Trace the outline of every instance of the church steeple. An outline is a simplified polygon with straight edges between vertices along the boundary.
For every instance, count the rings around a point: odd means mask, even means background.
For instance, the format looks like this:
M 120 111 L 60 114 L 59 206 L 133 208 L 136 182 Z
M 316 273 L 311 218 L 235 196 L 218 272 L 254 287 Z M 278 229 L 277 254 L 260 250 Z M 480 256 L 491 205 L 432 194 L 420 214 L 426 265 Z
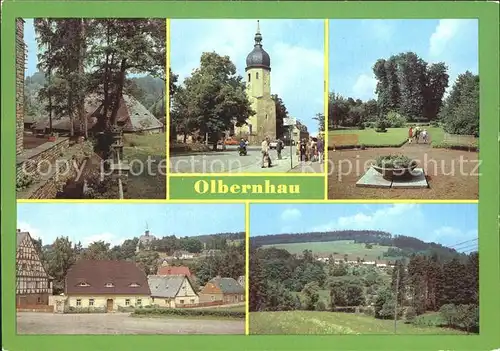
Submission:
M 246 63 L 247 65 L 246 70 L 253 68 L 262 68 L 270 70 L 270 58 L 268 53 L 263 49 L 262 44 L 262 35 L 260 29 L 260 22 L 261 21 L 257 20 L 257 30 L 254 37 L 254 41 L 255 41 L 253 50 L 249 53 L 246 59 Z
M 261 47 L 262 47 L 262 43 L 261 45 L 262 40 L 262 36 L 260 30 L 260 23 L 258 19 L 257 22 L 257 30 L 254 38 L 255 42 L 254 47 L 258 46 Z

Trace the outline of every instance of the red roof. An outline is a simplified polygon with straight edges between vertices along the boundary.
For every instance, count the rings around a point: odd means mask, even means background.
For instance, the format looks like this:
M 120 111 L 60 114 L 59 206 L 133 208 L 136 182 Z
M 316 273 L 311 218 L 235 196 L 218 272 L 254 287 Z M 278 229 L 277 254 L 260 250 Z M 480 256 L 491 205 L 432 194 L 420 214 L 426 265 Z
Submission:
M 126 261 L 94 260 L 78 260 L 68 271 L 65 282 L 65 294 L 122 294 L 145 295 L 150 295 L 150 291 L 146 275 L 134 262 Z
M 161 276 L 168 275 L 184 275 L 190 277 L 191 273 L 188 267 L 184 266 L 162 266 L 164 267 L 159 267 L 157 274 L 158 275 L 163 275 Z

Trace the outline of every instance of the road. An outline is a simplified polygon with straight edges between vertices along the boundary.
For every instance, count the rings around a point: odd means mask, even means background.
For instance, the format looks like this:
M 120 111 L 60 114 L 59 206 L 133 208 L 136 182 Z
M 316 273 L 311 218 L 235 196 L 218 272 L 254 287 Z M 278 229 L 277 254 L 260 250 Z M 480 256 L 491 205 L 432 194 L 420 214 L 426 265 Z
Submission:
M 282 152 L 282 159 L 278 161 L 276 150 L 271 150 L 270 154 L 272 162 L 272 167 L 268 168 L 261 168 L 262 158 L 259 146 L 249 146 L 247 156 L 239 156 L 236 146 L 227 146 L 226 150 L 214 152 L 186 154 L 180 155 L 171 155 L 170 159 L 171 169 L 171 173 L 284 173 L 292 171 L 295 167 L 295 173 L 299 163 L 295 148 L 292 149 L 292 163 L 290 160 L 290 147 L 286 147 Z M 304 167 L 298 172 L 308 172 L 306 173 L 319 172 L 319 167 Z
M 17 334 L 245 334 L 245 319 L 238 320 L 232 319 L 214 319 L 160 318 L 140 318 L 130 317 L 128 313 L 86 314 L 57 314 L 49 313 L 17 312 Z

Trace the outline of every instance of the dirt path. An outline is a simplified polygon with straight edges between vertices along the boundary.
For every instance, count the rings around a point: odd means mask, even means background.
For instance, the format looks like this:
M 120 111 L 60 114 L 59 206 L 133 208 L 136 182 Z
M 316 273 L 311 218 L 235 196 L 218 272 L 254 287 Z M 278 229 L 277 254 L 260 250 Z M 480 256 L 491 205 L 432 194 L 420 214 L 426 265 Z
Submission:
M 19 334 L 244 334 L 245 328 L 245 321 L 226 319 L 196 319 L 174 318 L 138 318 L 130 317 L 128 313 L 92 314 L 64 314 L 17 312 L 17 330 Z

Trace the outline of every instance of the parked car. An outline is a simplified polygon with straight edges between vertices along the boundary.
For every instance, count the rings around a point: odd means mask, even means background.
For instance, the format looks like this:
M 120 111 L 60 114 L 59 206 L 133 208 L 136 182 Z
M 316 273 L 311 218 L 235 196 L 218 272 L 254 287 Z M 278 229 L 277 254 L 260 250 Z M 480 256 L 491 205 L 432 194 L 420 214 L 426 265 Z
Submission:
M 272 149 L 276 149 L 278 144 L 278 141 L 274 140 L 276 141 L 271 141 L 269 145 L 269 148 Z

